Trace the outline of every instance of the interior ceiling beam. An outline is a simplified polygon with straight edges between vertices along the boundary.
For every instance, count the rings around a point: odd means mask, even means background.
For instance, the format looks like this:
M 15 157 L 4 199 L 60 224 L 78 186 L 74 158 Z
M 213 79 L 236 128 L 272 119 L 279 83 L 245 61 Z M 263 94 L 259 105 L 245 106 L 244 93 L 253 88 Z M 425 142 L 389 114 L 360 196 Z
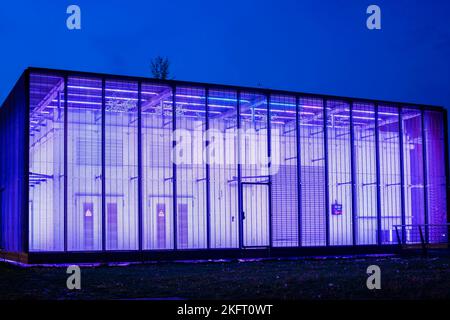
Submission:
M 264 98 L 260 99 L 255 99 L 252 103 L 247 106 L 243 107 L 243 109 L 241 106 L 240 112 L 243 113 L 267 103 L 267 100 Z M 211 118 L 218 119 L 224 118 L 235 117 L 236 116 L 237 110 L 231 110 Z
M 172 95 L 172 91 L 171 88 L 166 88 L 168 89 L 163 90 L 160 94 L 156 96 L 151 98 L 151 99 L 144 102 L 141 106 L 141 112 L 143 112 L 155 107 L 156 106 L 162 101 Z
M 46 95 L 38 104 L 35 109 L 34 109 L 30 115 L 30 118 L 38 114 L 50 105 L 51 102 L 57 97 L 58 93 L 59 93 L 64 90 L 64 81 L 63 79 L 59 79 L 57 83 Z

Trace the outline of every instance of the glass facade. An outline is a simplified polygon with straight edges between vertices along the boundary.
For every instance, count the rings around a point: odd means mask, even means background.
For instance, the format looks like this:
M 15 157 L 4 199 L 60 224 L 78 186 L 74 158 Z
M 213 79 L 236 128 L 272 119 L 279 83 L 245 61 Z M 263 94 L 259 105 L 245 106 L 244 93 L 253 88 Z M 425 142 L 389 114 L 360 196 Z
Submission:
M 391 104 L 220 86 L 42 70 L 34 70 L 29 74 L 29 92 L 23 92 L 21 104 L 28 95 L 29 110 L 7 106 L 0 109 L 1 130 L 0 177 L 1 239 L 2 247 L 11 251 L 64 252 L 218 249 L 265 247 L 309 247 L 374 245 L 421 242 L 421 237 L 432 243 L 448 241 L 446 146 L 444 112 L 440 109 L 398 104 Z M 9 152 L 12 141 L 28 141 L 28 158 L 19 159 L 19 154 Z M 12 194 L 28 193 L 28 203 L 22 198 L 12 198 Z M 22 230 L 28 230 L 28 240 L 20 242 Z M 28 216 L 19 213 L 26 207 Z M 19 185 L 27 180 L 29 186 Z

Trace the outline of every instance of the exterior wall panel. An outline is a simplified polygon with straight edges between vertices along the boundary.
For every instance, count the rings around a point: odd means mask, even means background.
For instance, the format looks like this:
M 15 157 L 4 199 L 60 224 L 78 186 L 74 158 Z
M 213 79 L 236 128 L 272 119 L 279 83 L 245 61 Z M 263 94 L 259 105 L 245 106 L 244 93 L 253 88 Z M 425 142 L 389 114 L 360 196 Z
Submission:
M 0 242 L 3 251 L 32 253 L 160 250 L 225 249 L 259 247 L 287 248 L 302 247 L 390 245 L 421 242 L 420 229 L 428 243 L 448 242 L 447 198 L 446 144 L 443 112 L 436 108 L 306 95 L 274 91 L 113 76 L 32 69 L 29 80 L 29 91 L 25 91 L 27 77 L 23 76 L 0 110 Z

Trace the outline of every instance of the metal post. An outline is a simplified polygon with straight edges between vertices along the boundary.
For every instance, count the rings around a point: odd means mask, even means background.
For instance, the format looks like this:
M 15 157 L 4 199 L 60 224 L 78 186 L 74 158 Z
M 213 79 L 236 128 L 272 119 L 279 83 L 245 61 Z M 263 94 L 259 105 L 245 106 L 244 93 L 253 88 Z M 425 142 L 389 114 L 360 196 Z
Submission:
M 29 251 L 29 236 L 30 232 L 29 211 L 29 165 L 30 135 L 30 73 L 26 71 L 24 80 L 25 100 L 25 108 L 23 117 L 24 125 L 24 142 L 23 146 L 15 146 L 20 148 L 22 147 L 24 148 L 23 153 L 24 161 L 22 171 L 23 169 L 23 183 L 21 191 L 23 195 L 22 212 L 22 240 L 23 252 L 28 253 Z M 11 112 L 18 112 L 18 110 L 13 111 Z
M 398 110 L 398 124 L 399 122 L 398 128 L 399 140 L 400 172 L 400 183 L 401 211 L 401 215 L 402 233 L 401 231 L 402 239 L 402 244 L 405 244 L 406 240 L 406 226 L 405 228 L 406 223 L 405 200 L 405 186 L 404 157 L 403 124 L 402 109 L 400 106 L 396 109 Z
M 330 246 L 330 236 L 329 213 L 330 215 L 329 208 L 330 204 L 329 197 L 329 172 L 328 149 L 328 141 L 327 118 L 327 101 L 325 98 L 323 101 L 323 138 L 324 152 L 325 174 L 325 202 L 326 238 L 326 246 Z
M 428 242 L 428 227 L 429 222 L 428 205 L 428 169 L 427 164 L 428 166 L 427 147 L 427 141 L 425 124 L 425 113 L 423 108 L 421 108 L 421 119 L 422 139 L 423 173 L 424 196 L 424 213 L 425 235 L 425 241 Z
M 447 222 L 450 222 L 450 191 L 449 187 L 450 187 L 449 161 L 449 138 L 448 133 L 449 135 L 448 124 L 448 112 L 447 110 L 443 110 L 444 139 L 445 169 L 445 173 L 446 179 L 445 177 L 446 185 L 446 200 L 447 218 Z M 447 238 L 450 249 L 450 224 L 448 224 L 447 227 Z
M 206 201 L 207 211 L 206 215 L 207 225 L 207 246 L 208 250 L 211 246 L 210 217 L 211 208 L 210 191 L 210 163 L 209 152 L 208 148 L 210 143 L 209 129 L 209 89 L 207 86 L 205 89 L 205 98 L 206 120 L 205 127 L 207 134 L 205 143 L 206 151 Z
M 302 201 L 301 192 L 302 188 L 301 177 L 301 152 L 300 129 L 300 121 L 299 112 L 300 114 L 299 98 L 300 97 L 296 96 L 296 142 L 297 164 L 297 201 L 298 223 L 298 246 L 301 247 L 302 245 Z
M 63 209 L 64 239 L 64 251 L 68 251 L 68 234 L 67 230 L 68 224 L 68 167 L 68 152 L 67 147 L 68 149 L 68 78 L 67 73 L 64 77 L 64 127 L 63 140 L 64 148 L 63 163 L 64 177 L 63 175 L 64 193 L 63 197 L 64 199 Z
M 237 166 L 238 184 L 238 199 L 239 221 L 239 248 L 243 248 L 244 245 L 243 240 L 243 194 L 241 172 L 241 161 L 242 157 L 241 152 L 241 138 L 240 131 L 241 127 L 240 114 L 240 101 L 241 93 L 238 89 L 237 94 L 237 158 L 236 156 L 238 162 Z
M 177 250 L 178 245 L 177 244 L 177 167 L 175 163 L 175 155 L 172 151 L 173 160 L 172 158 L 173 165 L 172 163 L 173 173 L 172 179 L 173 195 L 173 232 L 174 250 Z M 172 87 L 172 129 L 173 135 L 172 140 L 172 150 L 175 150 L 176 143 L 175 139 L 176 123 L 176 87 L 174 84 Z
M 102 98 L 101 121 L 101 158 L 102 156 L 101 163 L 101 181 L 102 197 L 101 201 L 102 223 L 102 251 L 106 251 L 106 227 L 105 229 L 106 221 L 106 135 L 105 137 L 106 131 L 106 118 L 105 120 L 106 113 L 105 100 L 106 102 L 105 93 L 105 78 L 102 78 Z
M 350 111 L 350 145 L 351 167 L 351 184 L 352 196 L 351 200 L 352 210 L 352 241 L 353 245 L 357 245 L 357 234 L 358 230 L 357 223 L 357 201 L 356 194 L 357 196 L 356 179 L 356 172 L 355 145 L 354 147 L 355 140 L 354 131 L 353 114 L 353 110 L 354 104 L 351 100 L 349 109 Z
M 269 168 L 269 182 L 268 186 L 269 200 L 269 247 L 272 247 L 273 238 L 272 217 L 272 209 L 273 211 L 272 204 L 272 159 L 271 154 L 272 156 L 271 143 L 271 122 L 270 103 L 271 96 L 269 94 L 266 95 L 267 111 L 267 129 L 268 127 L 267 133 L 268 153 L 269 165 L 268 170 Z
M 142 83 L 140 80 L 138 83 L 138 102 L 137 106 L 138 128 L 137 133 L 138 135 L 137 140 L 138 146 L 137 150 L 138 164 L 138 175 L 137 179 L 138 187 L 138 240 L 138 248 L 141 252 L 143 248 L 143 196 L 143 184 L 142 186 L 143 177 L 142 146 L 142 112 L 141 108 L 142 104 Z
M 380 148 L 379 137 L 379 106 L 377 102 L 375 105 L 375 146 L 376 168 L 376 182 L 377 190 L 376 188 L 377 195 L 376 193 L 377 201 L 377 244 L 380 245 L 382 244 L 381 233 L 382 226 L 381 219 L 381 188 L 380 157 L 379 146 Z

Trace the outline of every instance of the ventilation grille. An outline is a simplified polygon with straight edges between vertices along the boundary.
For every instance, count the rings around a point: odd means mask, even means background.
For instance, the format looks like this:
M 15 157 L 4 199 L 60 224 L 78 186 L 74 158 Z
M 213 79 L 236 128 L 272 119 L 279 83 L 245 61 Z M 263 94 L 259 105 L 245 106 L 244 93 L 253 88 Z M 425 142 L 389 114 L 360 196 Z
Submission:
M 78 138 L 76 142 L 76 165 L 86 165 L 101 166 L 101 143 L 100 139 L 84 138 Z M 116 139 L 106 139 L 106 166 L 123 166 L 123 141 Z
M 302 244 L 305 246 L 320 246 L 326 244 L 326 229 L 325 206 L 325 170 L 323 166 L 302 166 L 301 169 L 302 186 L 301 190 L 302 208 Z

